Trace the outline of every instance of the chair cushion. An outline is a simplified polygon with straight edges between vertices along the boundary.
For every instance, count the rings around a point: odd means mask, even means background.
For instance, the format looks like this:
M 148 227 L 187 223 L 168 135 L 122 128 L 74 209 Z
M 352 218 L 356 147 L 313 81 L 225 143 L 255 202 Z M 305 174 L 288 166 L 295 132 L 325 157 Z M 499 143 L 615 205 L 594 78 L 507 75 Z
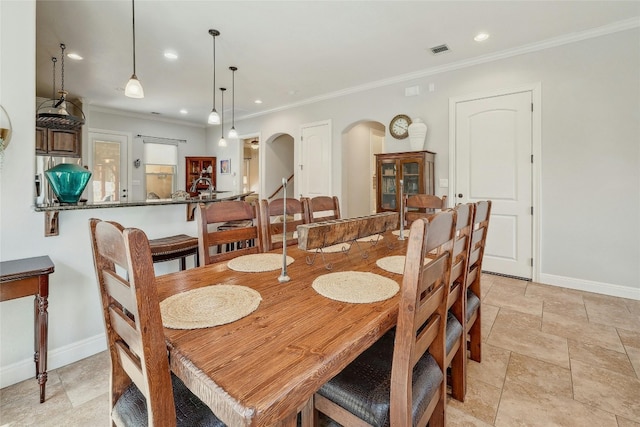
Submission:
M 176 425 L 185 427 L 200 426 L 224 427 L 226 425 L 216 417 L 210 409 L 185 386 L 183 382 L 171 373 L 171 375 L 177 420 Z M 133 383 L 116 402 L 112 412 L 112 417 L 117 425 L 133 426 L 148 427 L 148 415 L 146 401 L 145 397 Z
M 468 289 L 467 293 L 466 316 L 466 320 L 468 321 L 471 317 L 476 310 L 477 312 L 477 310 L 481 303 L 479 298 L 475 293 Z
M 382 337 L 341 372 L 321 387 L 318 393 L 339 405 L 366 422 L 374 426 L 390 426 L 390 387 L 392 360 L 395 335 L 395 328 Z M 417 420 L 423 412 L 443 381 L 443 375 L 438 365 L 431 355 L 427 353 L 417 363 L 413 372 L 413 394 L 412 411 L 413 419 Z
M 448 311 L 446 328 L 445 335 L 446 354 L 448 354 L 452 348 L 462 335 L 463 329 L 461 324 L 451 312 Z

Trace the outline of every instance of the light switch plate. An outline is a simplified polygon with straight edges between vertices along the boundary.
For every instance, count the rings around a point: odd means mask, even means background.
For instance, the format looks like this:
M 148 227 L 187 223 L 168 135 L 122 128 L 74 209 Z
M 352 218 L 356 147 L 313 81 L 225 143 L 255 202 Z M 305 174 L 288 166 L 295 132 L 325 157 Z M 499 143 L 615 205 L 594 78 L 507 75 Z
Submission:
M 442 188 L 447 188 L 448 186 L 448 179 L 444 178 L 440 178 L 439 181 L 439 186 Z

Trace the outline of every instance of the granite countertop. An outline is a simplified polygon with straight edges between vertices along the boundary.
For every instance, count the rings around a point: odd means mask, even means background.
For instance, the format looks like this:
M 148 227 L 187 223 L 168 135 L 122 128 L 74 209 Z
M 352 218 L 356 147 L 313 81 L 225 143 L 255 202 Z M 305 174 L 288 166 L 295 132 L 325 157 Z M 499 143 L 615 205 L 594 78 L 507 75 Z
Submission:
M 251 192 L 241 193 L 233 193 L 230 191 L 216 191 L 217 195 L 213 198 L 164 199 L 150 199 L 138 201 L 114 202 L 102 202 L 70 204 L 46 204 L 34 205 L 35 212 L 54 211 L 91 209 L 109 208 L 132 207 L 162 205 L 180 205 L 196 203 L 207 203 L 239 199 L 255 193 Z

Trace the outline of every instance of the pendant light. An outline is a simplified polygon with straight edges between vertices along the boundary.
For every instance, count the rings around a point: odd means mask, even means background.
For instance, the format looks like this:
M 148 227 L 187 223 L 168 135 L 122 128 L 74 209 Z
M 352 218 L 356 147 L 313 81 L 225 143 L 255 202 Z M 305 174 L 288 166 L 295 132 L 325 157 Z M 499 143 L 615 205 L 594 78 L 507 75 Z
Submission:
M 136 75 L 136 62 L 135 55 L 136 57 L 135 34 L 135 0 L 132 0 L 132 18 L 133 40 L 133 73 L 125 88 L 125 96 L 133 98 L 144 98 L 144 92 L 141 84 Z
M 222 115 L 220 123 L 221 123 L 221 138 L 218 143 L 219 148 L 220 147 L 227 147 L 227 143 L 225 139 L 224 138 L 224 93 L 227 89 L 222 87 L 220 89 L 222 94 L 221 99 L 222 99 L 221 106 L 221 111 Z
M 238 139 L 238 134 L 235 128 L 235 71 L 237 71 L 237 67 L 233 66 L 229 67 L 232 72 L 232 126 L 228 134 L 228 139 Z
M 208 118 L 208 123 L 215 125 L 221 123 L 220 117 L 215 107 L 215 100 L 216 78 L 216 65 L 215 42 L 215 37 L 221 35 L 219 31 L 214 29 L 210 29 L 209 33 L 213 38 L 213 86 L 212 90 L 213 96 L 212 95 L 213 100 L 212 101 L 213 107 L 211 112 Z

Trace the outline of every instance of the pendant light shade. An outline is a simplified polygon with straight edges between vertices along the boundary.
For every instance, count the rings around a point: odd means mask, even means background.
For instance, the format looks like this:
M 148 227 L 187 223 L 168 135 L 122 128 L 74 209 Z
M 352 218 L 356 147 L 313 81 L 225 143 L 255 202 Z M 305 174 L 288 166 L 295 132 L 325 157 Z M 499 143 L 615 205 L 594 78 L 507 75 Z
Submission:
M 221 123 L 220 116 L 216 110 L 215 98 L 216 82 L 216 64 L 215 43 L 215 39 L 220 34 L 219 30 L 211 29 L 207 32 L 212 36 L 213 40 L 213 73 L 212 102 L 213 105 L 212 110 L 208 117 L 208 124 L 216 125 Z
M 233 66 L 229 67 L 232 72 L 232 126 L 228 134 L 228 139 L 238 139 L 238 134 L 235 128 L 235 71 L 237 71 L 237 67 Z
M 227 89 L 222 87 L 220 90 L 222 95 L 221 98 L 221 107 L 222 117 L 220 122 L 221 124 L 221 138 L 218 143 L 219 148 L 220 147 L 227 147 L 227 143 L 225 139 L 224 138 L 224 93 Z
M 133 71 L 132 75 L 125 88 L 125 96 L 133 98 L 144 98 L 144 92 L 141 84 L 136 75 L 136 54 L 135 31 L 135 0 L 132 0 L 132 18 L 133 40 Z

